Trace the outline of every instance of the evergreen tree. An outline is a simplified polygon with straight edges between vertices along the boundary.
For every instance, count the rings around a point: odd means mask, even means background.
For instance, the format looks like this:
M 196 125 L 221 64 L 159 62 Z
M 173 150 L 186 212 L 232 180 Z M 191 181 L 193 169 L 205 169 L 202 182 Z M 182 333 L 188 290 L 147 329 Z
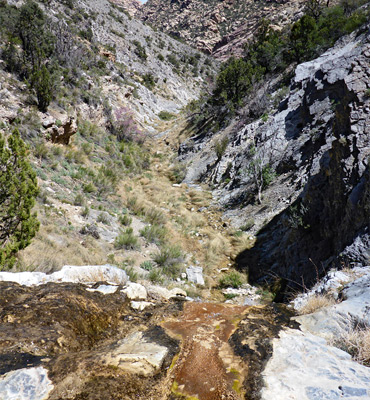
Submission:
M 216 87 L 213 94 L 213 101 L 217 104 L 224 104 L 229 102 L 230 106 L 241 106 L 242 100 L 248 92 L 252 84 L 260 75 L 260 68 L 253 68 L 250 62 L 245 61 L 242 59 L 238 59 L 231 57 L 228 61 L 224 63 L 217 78 Z
M 36 214 L 31 214 L 38 191 L 36 175 L 31 166 L 27 160 L 27 151 L 26 146 L 20 137 L 19 132 L 16 128 L 7 141 L 0 135 L 0 269 L 9 268 L 14 264 L 16 253 L 27 246 L 38 230 L 39 224 Z
M 45 65 L 42 65 L 41 68 L 35 68 L 33 73 L 31 77 L 31 84 L 34 89 L 35 90 L 38 102 L 38 107 L 41 112 L 46 112 L 52 98 L 52 79 L 50 74 L 48 70 Z
M 293 55 L 293 59 L 298 63 L 311 59 L 315 54 L 315 48 L 317 45 L 318 40 L 317 35 L 317 26 L 314 18 L 308 15 L 304 15 L 300 20 L 293 24 L 290 34 L 290 44 L 292 49 Z

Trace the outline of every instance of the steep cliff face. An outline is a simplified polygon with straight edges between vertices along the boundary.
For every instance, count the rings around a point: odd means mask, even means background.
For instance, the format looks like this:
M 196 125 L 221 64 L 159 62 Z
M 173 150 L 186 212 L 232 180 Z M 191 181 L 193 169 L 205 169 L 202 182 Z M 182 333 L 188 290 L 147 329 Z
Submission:
M 220 133 L 193 137 L 180 148 L 181 159 L 190 161 L 186 181 L 205 179 L 219 187 L 214 191 L 215 197 L 229 210 L 225 213 L 241 228 L 252 218 L 255 225 L 252 232 L 264 226 L 257 235 L 257 241 L 253 248 L 239 255 L 237 262 L 240 268 L 247 271 L 252 282 L 274 281 L 274 277 L 284 278 L 286 283 L 293 286 L 308 285 L 331 264 L 350 263 L 369 263 L 370 184 L 369 177 L 370 133 L 369 83 L 370 35 L 367 27 L 362 35 L 345 38 L 332 49 L 317 59 L 298 66 L 287 95 L 274 114 L 245 125 L 241 119 Z M 251 167 L 259 162 L 276 170 L 277 176 L 273 184 L 264 190 L 261 204 L 257 204 L 255 182 Z M 216 151 L 223 139 L 227 144 L 222 155 Z M 278 97 L 278 93 L 272 93 L 271 98 Z
M 278 216 L 258 234 L 256 246 L 250 251 L 240 255 L 238 261 L 241 268 L 248 268 L 252 281 L 259 281 L 268 279 L 277 274 L 293 284 L 310 284 L 317 275 L 322 275 L 330 264 L 358 263 L 365 265 L 369 262 L 370 194 L 369 164 L 370 146 L 369 128 L 370 124 L 370 115 L 368 91 L 370 49 L 368 32 L 361 38 L 338 47 L 312 62 L 298 66 L 293 89 L 302 96 L 299 108 L 290 110 L 285 119 L 288 134 L 294 135 L 292 139 L 301 143 L 299 153 L 295 152 L 286 160 L 281 160 L 277 167 L 278 171 L 282 161 L 292 161 L 292 156 L 298 154 L 301 161 L 300 168 L 307 171 L 307 181 L 300 196 L 290 208 Z M 312 136 L 303 141 L 302 132 Z M 315 144 L 318 140 L 322 145 Z
M 275 26 L 284 26 L 299 17 L 299 13 L 303 6 L 303 1 L 273 1 L 265 0 L 257 2 L 252 1 L 216 0 L 171 0 L 149 0 L 137 13 L 142 19 L 158 27 L 165 32 L 179 37 L 199 49 L 220 59 L 227 59 L 231 54 L 240 55 L 246 42 L 254 32 L 259 21 L 263 18 L 269 19 Z

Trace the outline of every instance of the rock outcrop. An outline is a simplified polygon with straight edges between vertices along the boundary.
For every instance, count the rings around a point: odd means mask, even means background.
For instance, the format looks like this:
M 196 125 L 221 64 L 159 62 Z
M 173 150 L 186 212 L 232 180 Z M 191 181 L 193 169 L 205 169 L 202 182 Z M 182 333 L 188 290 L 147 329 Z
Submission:
M 280 400 L 293 399 L 298 400 L 335 399 L 349 398 L 354 400 L 367 399 L 370 395 L 370 372 L 369 368 L 354 363 L 348 353 L 328 345 L 325 340 L 309 333 L 303 333 L 299 331 L 288 330 L 280 333 L 280 339 L 273 339 L 273 356 L 269 361 L 263 373 L 265 386 L 262 392 L 261 400 L 268 400 L 273 399 Z
M 142 4 L 140 1 L 136 0 L 109 0 L 111 3 L 123 8 L 124 9 L 133 17 L 138 12 L 141 10 Z
M 300 1 L 271 1 L 267 0 L 256 2 L 252 1 L 214 0 L 210 1 L 200 0 L 173 1 L 169 0 L 148 0 L 136 14 L 145 21 L 158 27 L 165 32 L 182 39 L 206 53 L 214 55 L 218 59 L 224 60 L 232 55 L 237 56 L 242 54 L 244 46 L 258 26 L 259 21 L 263 18 L 269 19 L 275 27 L 282 27 L 298 17 L 304 2 Z
M 370 109 L 369 82 L 370 38 L 367 26 L 361 32 L 344 38 L 333 48 L 315 60 L 298 65 L 289 89 L 283 87 L 270 96 L 278 100 L 281 92 L 283 98 L 274 114 L 247 123 L 243 122 L 243 114 L 228 127 L 219 133 L 209 132 L 192 137 L 179 148 L 180 159 L 189 163 L 185 182 L 208 181 L 215 185 L 214 196 L 226 208 L 225 215 L 233 220 L 235 225 L 255 232 L 259 229 L 255 246 L 239 255 L 237 261 L 239 268 L 248 271 L 251 282 L 273 282 L 276 277 L 285 278 L 280 284 L 283 292 L 286 285 L 297 287 L 308 286 L 331 265 L 359 263 L 365 266 L 369 259 L 370 183 L 369 159 L 370 149 Z M 257 204 L 255 186 L 250 167 L 257 158 L 264 165 L 268 165 L 278 173 L 272 185 L 264 190 L 262 204 Z M 216 153 L 217 144 L 224 140 L 227 144 L 221 157 Z M 256 95 L 255 101 L 266 96 L 267 84 Z M 251 152 L 253 145 L 257 150 Z
M 101 267 L 105 275 L 96 275 L 97 267 L 82 267 L 76 282 L 60 283 L 41 281 L 37 273 L 25 275 L 28 279 L 19 280 L 19 275 L 14 274 L 13 281 L 21 281 L 24 285 L 11 281 L 12 274 L 8 273 L 8 281 L 0 282 L 0 398 L 5 393 L 8 399 L 41 400 L 71 399 L 78 400 L 82 398 L 101 399 L 171 399 L 190 395 L 201 400 L 209 400 L 225 398 L 242 399 L 246 393 L 258 396 L 262 382 L 259 377 L 265 361 L 271 356 L 271 339 L 276 338 L 283 327 L 290 326 L 289 314 L 284 306 L 247 307 L 243 306 L 184 301 L 183 291 L 177 289 L 167 290 L 151 286 L 145 287 L 131 282 L 110 284 L 100 280 L 110 278 L 114 268 Z M 137 303 L 129 300 L 133 298 L 148 298 L 147 307 L 136 307 Z
M 74 117 L 69 117 L 64 121 L 59 124 L 53 123 L 50 127 L 47 120 L 44 125 L 47 128 L 45 133 L 46 137 L 50 139 L 52 143 L 57 144 L 62 144 L 67 145 L 70 143 L 70 139 L 77 131 L 77 125 Z
M 288 170 L 296 169 L 295 180 L 302 189 L 298 198 L 291 207 L 277 216 L 258 234 L 256 244 L 253 249 L 240 255 L 238 262 L 241 268 L 247 267 L 252 281 L 271 280 L 272 276 L 277 275 L 286 279 L 285 283 L 294 286 L 311 284 L 317 275 L 323 275 L 330 265 L 357 264 L 365 265 L 369 262 L 370 206 L 370 171 L 369 166 L 370 144 L 370 113 L 368 92 L 370 51 L 370 36 L 368 32 L 358 38 L 345 41 L 315 60 L 298 66 L 287 103 L 281 105 L 281 111 L 275 115 L 262 137 L 266 145 L 276 142 L 280 155 L 274 155 L 276 170 L 282 173 Z

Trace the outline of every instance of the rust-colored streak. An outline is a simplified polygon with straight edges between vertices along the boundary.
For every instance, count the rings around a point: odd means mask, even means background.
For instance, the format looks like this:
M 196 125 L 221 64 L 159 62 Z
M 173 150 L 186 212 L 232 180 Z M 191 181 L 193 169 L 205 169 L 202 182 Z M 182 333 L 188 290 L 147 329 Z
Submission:
M 187 396 L 195 397 L 200 400 L 241 399 L 240 395 L 233 390 L 233 384 L 236 377 L 231 371 L 236 369 L 235 358 L 227 342 L 229 338 L 236 328 L 236 324 L 246 311 L 248 307 L 204 303 L 191 303 L 185 305 L 183 314 L 180 319 L 167 321 L 163 324 L 165 328 L 177 335 L 181 335 L 183 339 L 183 347 L 174 369 L 174 377 L 176 384 L 176 391 Z

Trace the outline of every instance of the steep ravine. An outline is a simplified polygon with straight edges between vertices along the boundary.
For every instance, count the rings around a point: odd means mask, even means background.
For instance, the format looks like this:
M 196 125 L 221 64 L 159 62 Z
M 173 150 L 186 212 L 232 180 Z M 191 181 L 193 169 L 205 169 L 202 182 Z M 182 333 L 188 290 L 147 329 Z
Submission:
M 332 266 L 367 265 L 369 261 L 370 198 L 369 183 L 370 126 L 369 113 L 369 26 L 340 40 L 335 47 L 315 60 L 298 65 L 289 86 L 275 91 L 268 84 L 256 93 L 257 102 L 268 93 L 273 102 L 281 90 L 285 94 L 277 107 L 257 120 L 244 122 L 243 113 L 226 128 L 215 134 L 210 131 L 190 138 L 180 146 L 179 157 L 188 167 L 185 182 L 207 181 L 213 186 L 213 193 L 218 202 L 223 205 L 225 218 L 230 218 L 236 226 L 256 234 L 256 244 L 238 256 L 237 262 L 239 269 L 248 273 L 250 281 L 260 283 L 277 281 L 276 289 L 283 293 L 288 286 L 296 289 L 310 286 Z M 262 193 L 262 205 L 258 202 L 253 177 L 249 171 L 254 159 L 250 149 L 256 145 L 256 152 L 266 165 L 272 166 L 276 173 L 274 180 Z M 216 153 L 217 145 L 224 140 L 227 144 L 220 158 Z
M 1 69 L 1 94 L 7 95 L 4 110 L 13 112 L 4 117 L 6 133 L 23 121 L 34 156 L 30 158 L 37 172 L 42 190 L 37 206 L 42 225 L 40 233 L 22 254 L 22 262 L 16 267 L 26 272 L 0 272 L 0 400 L 280 400 L 369 399 L 370 391 L 370 355 L 360 358 L 344 340 L 354 329 L 370 327 L 370 267 L 361 268 L 369 262 L 370 180 L 369 164 L 369 82 L 370 38 L 368 28 L 347 38 L 317 60 L 299 66 L 277 109 L 260 119 L 244 121 L 242 113 L 227 129 L 188 139 L 183 115 L 175 115 L 181 106 L 197 96 L 205 82 L 187 69 L 173 72 L 172 61 L 157 58 L 165 36 L 128 17 L 125 12 L 102 1 L 78 2 L 82 11 L 102 13 L 91 26 L 105 45 L 118 35 L 116 58 L 124 63 L 126 76 L 112 81 L 109 75 L 96 82 L 115 109 L 130 105 L 141 125 L 151 133 L 139 146 L 134 140 L 120 143 L 108 129 L 101 104 L 79 103 L 78 125 L 70 142 L 46 142 L 46 129 L 64 130 L 67 110 L 54 103 L 46 116 L 27 105 L 25 115 L 15 112 L 25 106 L 25 86 Z M 262 204 L 257 204 L 254 189 L 247 171 L 252 143 L 268 154 L 278 177 L 263 193 Z M 195 62 L 206 57 L 171 40 L 163 54 Z M 307 287 L 330 267 L 349 263 L 363 266 L 333 273 L 309 291 Z M 307 291 L 291 304 L 273 303 L 270 298 L 287 302 L 286 287 L 302 285 Z M 297 311 L 319 295 L 328 302 L 306 316 L 295 317 Z M 248 284 L 233 270 L 235 258 L 243 276 L 258 284 L 271 283 L 274 294 Z M 138 60 L 136 40 L 148 44 L 153 35 L 157 44 L 148 45 L 148 62 Z M 148 68 L 159 77 L 154 91 L 148 89 L 141 77 Z M 162 263 L 156 255 L 172 246 L 180 247 Z M 116 239 L 123 233 L 137 241 L 117 247 Z M 215 150 L 215 145 L 226 136 L 227 145 L 221 158 Z M 123 81 L 129 77 L 135 82 L 139 97 Z M 107 171 L 115 180 L 103 180 L 97 171 Z M 147 234 L 154 225 L 161 234 L 154 238 Z M 114 73 L 119 64 L 107 62 Z M 221 283 L 226 276 L 235 277 L 233 281 Z M 110 23 L 118 31 L 105 30 Z M 244 229 L 251 216 L 256 220 Z M 137 9 L 137 2 L 124 2 Z M 61 266 L 76 261 L 77 266 Z M 32 144 L 33 134 L 39 141 Z

